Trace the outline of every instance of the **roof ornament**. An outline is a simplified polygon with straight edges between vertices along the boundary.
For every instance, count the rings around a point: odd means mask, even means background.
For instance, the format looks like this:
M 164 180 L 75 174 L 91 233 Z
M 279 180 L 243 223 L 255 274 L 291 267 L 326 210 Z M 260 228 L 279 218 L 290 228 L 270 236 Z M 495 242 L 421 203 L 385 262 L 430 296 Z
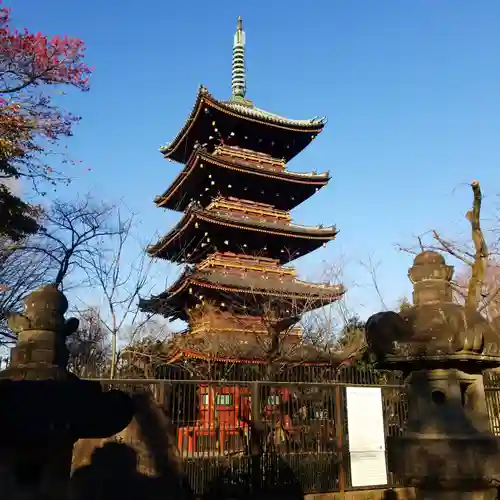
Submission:
M 241 15 L 239 16 L 237 22 L 237 29 L 234 37 L 232 63 L 232 94 L 231 101 L 235 101 L 244 104 L 251 104 L 245 99 L 246 91 L 245 51 L 246 37 L 243 27 Z

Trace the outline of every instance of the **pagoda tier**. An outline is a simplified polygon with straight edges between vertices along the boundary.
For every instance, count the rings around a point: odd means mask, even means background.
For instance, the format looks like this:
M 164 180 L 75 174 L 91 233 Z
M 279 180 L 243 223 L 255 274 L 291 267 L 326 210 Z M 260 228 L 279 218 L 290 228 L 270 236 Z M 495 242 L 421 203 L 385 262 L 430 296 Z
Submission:
M 155 199 L 156 206 L 182 211 L 193 201 L 198 201 L 202 206 L 206 206 L 214 196 L 234 197 L 272 205 L 281 210 L 291 210 L 311 196 L 319 189 L 327 184 L 330 178 L 328 172 L 319 174 L 315 172 L 299 173 L 286 171 L 286 166 L 284 160 L 278 160 L 268 155 L 233 146 L 217 146 L 212 154 L 202 149 L 195 150 L 184 168 L 167 191 Z
M 194 149 L 200 146 L 205 147 L 210 153 L 220 144 L 236 145 L 289 161 L 301 151 L 322 131 L 326 121 L 323 117 L 306 120 L 291 120 L 260 109 L 244 98 L 227 101 L 220 101 L 211 96 L 207 89 L 201 86 L 199 90 L 193 110 L 176 138 L 167 146 L 160 149 L 166 158 L 182 163 L 186 163 Z
M 188 360 L 197 360 L 221 363 L 242 364 L 254 364 L 259 365 L 268 363 L 271 339 L 269 335 L 260 335 L 247 332 L 232 331 L 222 334 L 215 332 L 202 335 L 187 333 L 176 335 L 171 342 L 164 346 L 161 354 L 155 352 L 155 358 L 164 360 L 164 364 L 173 364 Z M 312 366 L 332 366 L 332 354 L 319 348 L 313 343 L 307 343 L 300 336 L 286 334 L 281 336 L 280 347 L 280 363 L 293 363 L 302 366 L 314 365 Z
M 255 254 L 278 259 L 283 264 L 308 253 L 335 238 L 337 231 L 335 227 L 309 227 L 292 223 L 289 212 L 278 210 L 271 206 L 232 198 L 216 198 L 205 209 L 198 203 L 191 203 L 180 221 L 172 231 L 155 244 L 148 247 L 148 253 L 154 257 L 166 259 L 174 262 L 197 263 L 208 254 L 218 251 L 227 251 L 236 253 Z
M 203 336 L 211 334 L 220 335 L 226 335 L 232 333 L 244 334 L 267 335 L 269 332 L 269 326 L 267 321 L 263 318 L 258 316 L 240 315 L 218 310 L 212 311 L 201 310 L 199 314 L 190 314 L 189 321 L 189 332 L 193 335 Z M 302 333 L 302 326 L 292 324 L 287 330 L 287 335 L 292 335 L 296 337 L 301 337 Z
M 219 311 L 228 311 L 232 314 L 262 317 L 264 311 L 273 311 L 275 317 L 294 317 L 338 300 L 344 293 L 343 287 L 339 285 L 335 286 L 309 283 L 298 280 L 293 269 L 279 267 L 277 260 L 258 258 L 242 255 L 215 253 L 193 268 L 187 268 L 175 283 L 166 291 L 159 295 L 140 302 L 140 308 L 146 312 L 159 313 L 166 317 L 188 321 L 196 309 L 209 306 Z

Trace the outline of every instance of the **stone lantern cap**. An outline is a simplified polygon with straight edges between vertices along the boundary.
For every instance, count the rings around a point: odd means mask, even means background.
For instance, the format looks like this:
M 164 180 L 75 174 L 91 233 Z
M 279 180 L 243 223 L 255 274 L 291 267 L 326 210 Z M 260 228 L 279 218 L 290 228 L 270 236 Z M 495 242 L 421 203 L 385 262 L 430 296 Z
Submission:
M 392 312 L 381 312 L 370 317 L 366 325 L 366 336 L 369 349 L 377 360 L 392 363 L 420 363 L 425 362 L 440 365 L 445 362 L 457 361 L 468 361 L 468 366 L 475 363 L 483 368 L 490 366 L 498 366 L 500 359 L 500 332 L 477 311 L 467 309 L 461 305 L 454 303 L 451 282 L 453 275 L 453 267 L 446 264 L 442 255 L 436 252 L 426 251 L 416 256 L 408 274 L 410 280 L 414 286 L 412 306 L 398 313 Z
M 59 378 L 67 378 L 68 374 L 66 369 L 68 358 L 68 351 L 66 345 L 66 338 L 77 330 L 79 324 L 78 319 L 74 318 L 65 319 L 65 314 L 68 309 L 68 302 L 64 294 L 54 285 L 47 285 L 27 295 L 24 299 L 24 309 L 22 313 L 15 313 L 9 314 L 8 321 L 9 327 L 17 336 L 17 343 L 11 350 L 11 362 L 9 367 L 0 373 L 0 379 L 9 378 L 19 380 L 23 379 L 27 380 Z
M 22 314 L 12 314 L 9 318 L 9 326 L 15 333 L 30 332 L 35 330 L 40 331 L 50 331 L 55 332 L 65 337 L 75 332 L 78 327 L 78 321 L 73 318 L 66 320 L 64 316 L 68 308 L 68 302 L 64 294 L 54 285 L 47 285 L 27 295 L 24 300 L 24 310 Z

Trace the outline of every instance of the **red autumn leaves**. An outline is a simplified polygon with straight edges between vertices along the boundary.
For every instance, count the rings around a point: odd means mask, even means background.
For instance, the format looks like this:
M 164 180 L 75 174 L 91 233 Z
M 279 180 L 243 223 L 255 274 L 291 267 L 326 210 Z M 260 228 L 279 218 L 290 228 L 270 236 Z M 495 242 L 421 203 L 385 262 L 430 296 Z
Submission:
M 43 161 L 45 157 L 55 152 L 50 145 L 54 145 L 63 137 L 72 135 L 72 125 L 80 119 L 54 104 L 50 86 L 71 86 L 83 91 L 88 90 L 91 70 L 84 60 L 86 47 L 81 39 L 56 36 L 50 38 L 40 33 L 30 33 L 27 29 L 19 30 L 11 27 L 11 10 L 1 6 L 2 0 L 0 0 L 0 177 L 29 177 L 34 180 L 42 180 L 54 170 Z
M 91 72 L 90 68 L 83 62 L 85 49 L 83 41 L 77 38 L 61 37 L 57 36 L 50 38 L 40 33 L 32 34 L 27 30 L 19 31 L 10 27 L 10 9 L 0 7 L 0 71 L 6 79 L 0 91 L 2 94 L 17 92 L 30 85 L 49 84 L 59 83 L 72 85 L 84 90 L 88 90 L 88 78 Z

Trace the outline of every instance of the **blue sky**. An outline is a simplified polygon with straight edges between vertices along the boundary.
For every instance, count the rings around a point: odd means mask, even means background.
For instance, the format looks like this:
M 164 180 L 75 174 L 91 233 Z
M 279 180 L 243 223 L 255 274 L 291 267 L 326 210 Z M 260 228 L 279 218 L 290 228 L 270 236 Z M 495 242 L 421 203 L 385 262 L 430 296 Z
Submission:
M 381 308 L 361 261 L 381 261 L 378 273 L 380 287 L 389 305 L 411 290 L 406 275 L 412 257 L 396 252 L 395 243 L 410 243 L 413 235 L 435 228 L 454 238 L 468 235 L 463 216 L 471 201 L 470 180 L 480 179 L 485 197 L 485 218 L 493 213 L 499 186 L 500 74 L 500 3 L 459 0 L 325 0 L 313 2 L 286 0 L 239 2 L 222 0 L 170 2 L 151 0 L 141 2 L 90 0 L 85 2 L 17 0 L 5 2 L 13 8 L 14 24 L 50 34 L 66 33 L 86 40 L 88 61 L 95 69 L 90 93 L 67 96 L 65 106 L 84 117 L 69 145 L 74 156 L 83 160 L 91 172 L 81 168 L 72 187 L 61 195 L 90 191 L 104 200 L 123 198 L 140 219 L 143 239 L 168 231 L 180 215 L 155 208 L 152 202 L 172 181 L 182 167 L 164 160 L 157 149 L 174 137 L 191 110 L 199 84 L 204 83 L 215 97 L 223 99 L 230 96 L 232 39 L 238 14 L 242 16 L 247 37 L 248 96 L 259 107 L 293 118 L 329 117 L 327 128 L 309 148 L 290 163 L 290 170 L 331 170 L 332 183 L 293 212 L 295 221 L 306 224 L 336 224 L 340 231 L 336 242 L 296 262 L 302 277 L 319 276 L 324 262 L 347 262 L 345 281 L 350 290 L 350 303 L 364 316 Z

